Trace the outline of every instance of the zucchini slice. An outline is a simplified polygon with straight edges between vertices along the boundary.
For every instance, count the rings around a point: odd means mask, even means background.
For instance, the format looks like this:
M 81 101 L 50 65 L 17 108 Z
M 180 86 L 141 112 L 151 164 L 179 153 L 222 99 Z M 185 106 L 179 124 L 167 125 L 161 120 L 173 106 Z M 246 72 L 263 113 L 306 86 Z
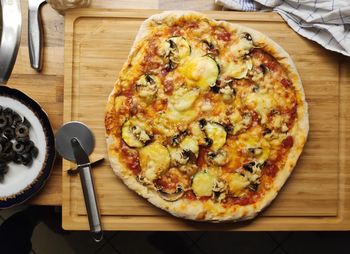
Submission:
M 226 142 L 227 133 L 224 127 L 218 123 L 214 122 L 207 122 L 205 126 L 203 128 L 208 138 L 212 140 L 212 143 L 211 148 L 213 151 L 217 151 L 222 147 L 223 147 Z
M 151 141 L 151 138 L 150 131 L 149 127 L 145 124 L 141 122 L 136 119 L 133 118 L 128 120 L 123 124 L 122 129 L 122 138 L 127 145 L 133 148 L 140 148 L 144 146 L 147 142 Z
M 207 56 L 195 57 L 191 58 L 187 61 L 179 68 L 179 72 L 184 76 L 188 84 L 188 85 L 199 88 L 203 91 L 207 91 L 215 83 L 218 78 L 219 72 L 220 72 L 219 67 L 215 60 L 209 56 L 205 55 Z
M 215 182 L 216 178 L 215 175 L 212 174 L 204 170 L 197 173 L 194 177 L 192 181 L 192 189 L 194 193 L 197 197 L 209 197 L 212 195 Z
M 169 37 L 162 45 L 163 49 L 163 53 L 166 59 L 167 63 L 167 67 L 170 71 L 171 70 L 175 69 L 180 62 L 191 54 L 191 48 L 189 44 L 185 38 L 180 36 Z

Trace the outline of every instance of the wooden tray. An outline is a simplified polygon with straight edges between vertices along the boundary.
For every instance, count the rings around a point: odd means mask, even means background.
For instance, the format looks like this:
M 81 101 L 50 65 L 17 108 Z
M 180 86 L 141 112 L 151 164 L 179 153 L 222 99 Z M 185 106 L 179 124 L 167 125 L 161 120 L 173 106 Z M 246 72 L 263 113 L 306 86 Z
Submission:
M 350 193 L 349 154 L 349 118 L 344 117 L 350 102 L 349 73 L 345 71 L 350 65 L 344 58 L 337 54 L 328 52 L 316 44 L 301 37 L 291 30 L 276 13 L 208 12 L 210 17 L 246 25 L 267 34 L 289 52 L 300 72 L 309 105 L 310 121 L 310 132 L 308 142 L 295 170 L 277 198 L 265 212 L 253 221 L 242 223 L 220 224 L 197 223 L 175 218 L 155 207 L 125 187 L 113 173 L 107 161 L 103 165 L 93 169 L 96 189 L 102 217 L 103 227 L 108 230 L 341 230 L 350 229 Z M 64 121 L 79 120 L 91 127 L 95 134 L 97 143 L 95 155 L 106 156 L 104 133 L 104 111 L 107 98 L 112 89 L 118 73 L 126 59 L 140 24 L 149 16 L 160 11 L 82 9 L 69 12 L 65 18 L 65 60 Z M 79 177 L 67 175 L 66 170 L 72 165 L 65 161 L 63 165 L 63 228 L 71 230 L 89 229 Z

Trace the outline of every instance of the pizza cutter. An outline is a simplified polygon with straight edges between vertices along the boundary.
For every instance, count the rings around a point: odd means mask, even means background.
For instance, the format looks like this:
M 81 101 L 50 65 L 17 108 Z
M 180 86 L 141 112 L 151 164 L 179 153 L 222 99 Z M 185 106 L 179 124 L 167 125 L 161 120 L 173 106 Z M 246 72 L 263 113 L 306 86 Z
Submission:
M 89 158 L 89 156 L 94 149 L 95 142 L 93 133 L 87 126 L 80 122 L 73 121 L 65 124 L 59 129 L 56 135 L 56 150 L 64 159 L 78 163 L 77 164 L 77 170 L 80 176 L 89 223 L 91 232 L 94 240 L 97 242 L 101 241 L 103 237 L 103 233 L 101 224 L 99 211 L 96 199 L 92 175 L 91 174 L 91 164 Z

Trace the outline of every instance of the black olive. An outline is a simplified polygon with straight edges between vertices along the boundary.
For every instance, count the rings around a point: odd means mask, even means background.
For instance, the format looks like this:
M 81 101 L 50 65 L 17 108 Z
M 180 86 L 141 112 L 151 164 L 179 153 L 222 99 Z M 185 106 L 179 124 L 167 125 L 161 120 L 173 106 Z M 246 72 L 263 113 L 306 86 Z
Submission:
M 177 67 L 177 64 L 171 60 L 169 58 L 169 61 L 167 65 L 166 66 L 166 71 L 168 71 L 169 72 Z
M 23 125 L 27 126 L 29 129 L 31 126 L 31 125 L 29 121 L 24 117 L 23 121 Z
M 35 147 L 32 147 L 31 151 L 30 151 L 33 158 L 37 158 L 39 152 L 38 148 L 34 146 Z
M 188 150 L 183 150 L 182 155 L 185 158 L 189 158 L 188 162 L 192 163 L 196 163 L 196 157 L 194 153 L 192 151 Z
M 24 143 L 25 149 L 24 147 L 24 152 L 30 152 L 31 150 L 34 146 L 34 145 L 33 141 L 30 140 Z
M 249 189 L 255 192 L 256 192 L 259 186 L 259 184 L 255 183 L 253 183 L 249 185 Z
M 5 129 L 4 127 L 3 134 L 6 138 L 10 140 L 14 138 L 15 132 L 11 127 L 6 127 Z
M 6 120 L 7 118 L 7 126 L 12 126 L 13 122 L 13 118 L 12 114 L 7 114 L 8 115 L 5 115 Z
M 265 66 L 267 65 L 261 64 L 259 66 L 263 74 L 267 74 L 266 73 L 268 70 L 269 69 Z
M 5 128 L 3 127 L 7 126 L 8 120 L 7 122 L 7 118 L 3 115 L 0 115 L 0 128 Z
M 188 133 L 186 129 L 185 131 L 183 131 L 176 135 L 172 137 L 170 143 L 171 141 L 171 145 L 175 146 L 179 145 L 185 136 L 189 134 Z
M 18 138 L 18 137 L 14 140 L 16 141 L 26 143 L 30 141 L 29 136 L 25 137 Z
M 255 162 L 249 162 L 251 163 L 247 163 L 243 165 L 243 168 L 248 171 L 248 172 L 253 173 L 253 169 L 252 168 L 255 164 Z
M 16 164 L 22 164 L 22 158 L 20 154 L 16 154 L 13 159 L 13 162 Z
M 169 39 L 168 41 L 170 45 L 170 48 L 174 49 L 178 47 L 177 46 L 175 42 Z
M 2 162 L 0 162 L 0 174 L 7 169 L 8 169 L 8 165 L 6 163 Z
M 10 141 L 6 141 L 8 142 L 3 143 L 3 150 L 4 152 L 8 152 L 11 151 L 12 143 Z
M 25 153 L 21 155 L 22 164 L 26 166 L 30 166 L 32 164 L 33 160 L 32 155 L 29 153 Z
M 6 152 L 2 152 L 0 155 L 0 160 L 4 162 L 11 162 L 15 156 L 15 152 L 11 150 L 11 151 Z
M 244 33 L 243 36 L 243 38 L 247 39 L 248 41 L 252 41 L 252 36 L 248 33 Z
M 145 78 L 147 82 L 153 84 L 154 82 L 154 81 L 149 74 L 145 74 Z
M 3 108 L 0 104 L 0 114 L 2 114 Z
M 14 111 L 13 117 L 13 121 L 12 126 L 15 127 L 21 123 L 22 123 L 22 119 L 20 115 L 15 112 Z
M 215 84 L 214 86 L 210 86 L 210 90 L 214 93 L 219 93 L 220 87 Z
M 19 138 L 26 137 L 29 135 L 29 129 L 26 125 L 22 124 L 18 126 L 17 126 L 15 130 L 16 136 L 17 137 Z
M 271 129 L 267 128 L 265 130 L 264 128 L 263 135 L 265 135 L 269 134 L 273 131 Z
M 204 119 L 200 119 L 199 122 L 200 128 L 204 128 L 204 127 L 207 123 L 208 122 Z
M 2 143 L 0 143 L 0 155 L 3 150 L 3 148 L 4 148 Z
M 213 140 L 210 138 L 206 137 L 205 139 L 205 143 L 207 147 L 209 147 L 213 144 Z
M 232 132 L 234 128 L 232 124 L 228 124 L 223 127 L 225 127 L 225 131 L 228 133 Z
M 266 163 L 266 161 L 265 161 L 261 163 L 257 163 L 257 165 L 255 165 L 261 169 L 263 169 L 265 167 Z
M 260 88 L 259 85 L 254 85 L 252 89 L 252 91 L 256 93 L 257 92 L 258 92 Z
M 13 151 L 19 154 L 21 154 L 25 152 L 25 144 L 21 142 L 16 142 L 14 143 L 13 143 L 12 147 Z

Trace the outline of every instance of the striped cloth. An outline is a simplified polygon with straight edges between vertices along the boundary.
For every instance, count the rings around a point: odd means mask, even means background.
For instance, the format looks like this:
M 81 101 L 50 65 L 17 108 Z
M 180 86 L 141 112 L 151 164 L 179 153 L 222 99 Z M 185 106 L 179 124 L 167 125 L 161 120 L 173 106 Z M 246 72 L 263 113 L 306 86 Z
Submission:
M 350 56 L 350 0 L 216 0 L 216 3 L 230 9 L 246 11 L 274 11 L 278 12 L 291 28 L 301 35 L 320 44 L 327 49 L 338 52 L 347 56 Z

